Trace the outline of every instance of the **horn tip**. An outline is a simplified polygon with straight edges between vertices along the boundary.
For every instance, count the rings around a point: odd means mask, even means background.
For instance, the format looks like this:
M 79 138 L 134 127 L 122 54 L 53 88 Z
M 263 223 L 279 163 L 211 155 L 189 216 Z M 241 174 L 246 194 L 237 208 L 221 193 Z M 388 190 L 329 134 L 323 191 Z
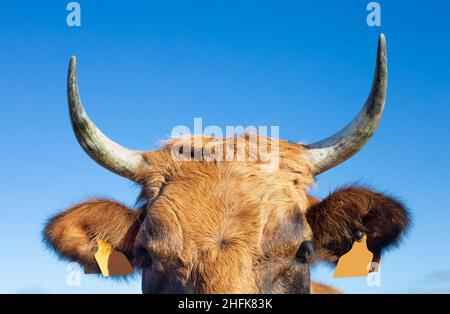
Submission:
M 75 57 L 74 55 L 70 57 L 70 64 L 72 65 L 76 65 L 77 57 L 76 59 L 76 55 Z
M 386 46 L 386 37 L 384 33 L 381 33 L 379 36 L 378 43 L 379 47 L 383 48 L 384 50 Z
M 387 62 L 386 43 L 386 38 L 384 33 L 381 33 L 379 36 L 377 54 L 377 63 L 380 62 L 384 64 L 388 63 Z

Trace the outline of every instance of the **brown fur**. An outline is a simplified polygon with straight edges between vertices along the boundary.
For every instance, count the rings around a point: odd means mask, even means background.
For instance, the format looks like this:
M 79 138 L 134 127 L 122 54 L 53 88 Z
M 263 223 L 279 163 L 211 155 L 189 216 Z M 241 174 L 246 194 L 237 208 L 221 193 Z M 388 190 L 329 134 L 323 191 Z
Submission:
M 359 230 L 367 235 L 367 241 L 368 247 L 378 258 L 382 250 L 398 242 L 401 236 L 407 228 L 409 223 L 409 215 L 406 209 L 398 200 L 380 193 L 356 186 L 352 186 L 339 189 L 320 202 L 315 201 L 306 214 L 307 220 L 313 230 L 315 243 L 318 248 L 316 252 L 316 259 L 324 259 L 334 264 L 344 254 L 351 249 L 352 244 L 355 240 L 355 232 Z
M 146 158 L 152 166 L 151 171 L 142 173 L 138 181 L 143 182 L 144 193 L 151 204 L 152 209 L 144 224 L 153 225 L 156 220 L 160 225 L 170 229 L 164 233 L 169 234 L 172 241 L 179 241 L 172 251 L 167 251 L 167 238 L 161 243 L 148 236 L 148 232 L 139 232 L 138 243 L 148 248 L 157 260 L 180 260 L 179 264 L 174 267 L 179 276 L 192 279 L 188 284 L 194 287 L 193 292 L 256 292 L 260 290 L 258 279 L 255 275 L 253 269 L 256 264 L 261 270 L 267 266 L 274 264 L 274 260 L 288 257 L 292 259 L 303 237 L 312 237 L 306 225 L 304 236 L 300 231 L 297 236 L 285 239 L 279 237 L 279 226 L 289 225 L 295 214 L 306 210 L 306 188 L 313 183 L 310 167 L 300 155 L 304 149 L 300 146 L 285 142 L 280 143 L 280 167 L 274 171 L 261 171 L 262 159 L 255 162 L 217 162 L 210 160 L 178 162 L 167 151 L 181 142 L 177 140 L 168 143 L 166 149 L 148 154 Z M 203 138 L 203 146 L 217 139 Z M 189 137 L 180 141 L 190 141 Z
M 342 292 L 341 291 L 327 285 L 325 285 L 321 283 L 315 282 L 311 282 L 311 294 L 342 294 Z
M 129 253 L 133 249 L 135 237 L 140 225 L 140 212 L 131 210 L 124 206 L 114 201 L 102 199 L 97 200 L 92 200 L 76 205 L 57 215 L 47 222 L 47 226 L 44 232 L 44 236 L 50 246 L 59 253 L 60 256 L 82 264 L 91 272 L 99 273 L 100 271 L 95 261 L 94 256 L 97 249 L 96 240 L 104 240 L 120 251 Z
M 313 261 L 323 259 L 334 261 L 338 255 L 346 251 L 355 227 L 367 232 L 375 248 L 381 249 L 396 239 L 407 223 L 407 216 L 402 215 L 402 207 L 386 196 L 363 189 L 354 188 L 338 191 L 320 203 L 306 193 L 307 188 L 314 183 L 311 166 L 303 156 L 305 147 L 280 140 L 279 155 L 271 151 L 272 144 L 269 138 L 269 161 L 257 154 L 256 161 L 218 161 L 214 155 L 222 144 L 217 139 L 201 137 L 202 148 L 214 146 L 206 161 L 175 161 L 170 152 L 183 143 L 186 156 L 195 156 L 194 138 L 183 138 L 169 141 L 163 149 L 145 154 L 145 158 L 152 167 L 138 174 L 135 179 L 143 186 L 140 198 L 146 202 L 141 211 L 133 211 L 115 202 L 103 200 L 90 201 L 76 206 L 52 219 L 45 230 L 45 236 L 48 242 L 60 255 L 79 262 L 88 267 L 95 267 L 93 256 L 97 239 L 102 239 L 134 259 L 135 265 L 143 269 L 144 292 L 245 293 L 269 292 L 276 293 L 309 292 L 309 265 L 296 261 L 296 253 L 303 241 L 313 240 L 317 253 Z M 248 135 L 234 138 L 244 142 L 248 157 L 260 148 L 251 145 Z M 336 290 L 312 282 L 311 292 L 336 292 Z M 392 223 L 386 229 L 381 218 L 391 219 Z M 279 167 L 271 168 L 271 162 L 279 157 Z M 151 261 L 150 266 L 141 266 L 147 261 Z M 235 156 L 239 151 L 233 145 Z

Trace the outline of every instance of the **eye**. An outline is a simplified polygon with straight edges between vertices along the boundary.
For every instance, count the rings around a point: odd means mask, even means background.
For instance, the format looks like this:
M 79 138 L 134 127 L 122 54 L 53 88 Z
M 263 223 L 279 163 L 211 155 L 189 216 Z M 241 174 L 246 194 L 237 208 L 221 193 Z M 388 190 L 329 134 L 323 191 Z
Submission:
M 308 240 L 309 241 L 303 241 L 298 250 L 296 254 L 296 259 L 301 263 L 309 263 L 314 253 L 314 251 L 313 242 Z
M 135 249 L 135 266 L 137 266 L 139 268 L 147 268 L 151 266 L 152 265 L 152 261 L 150 255 L 146 249 L 142 247 Z

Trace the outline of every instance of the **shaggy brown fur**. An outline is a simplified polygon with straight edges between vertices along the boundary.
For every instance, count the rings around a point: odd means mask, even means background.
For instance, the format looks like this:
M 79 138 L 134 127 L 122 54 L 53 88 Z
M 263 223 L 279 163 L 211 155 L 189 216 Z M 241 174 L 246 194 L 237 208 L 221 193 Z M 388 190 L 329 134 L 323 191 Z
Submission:
M 337 256 L 346 252 L 353 233 L 357 229 L 368 233 L 371 247 L 377 252 L 397 239 L 407 223 L 407 216 L 401 204 L 383 195 L 360 188 L 351 188 L 338 191 L 321 202 L 309 196 L 306 189 L 313 184 L 312 168 L 304 157 L 305 147 L 280 140 L 279 153 L 270 151 L 272 144 L 269 138 L 269 158 L 258 155 L 259 146 L 252 146 L 247 135 L 235 138 L 232 150 L 235 157 L 238 153 L 236 142 L 243 141 L 247 156 L 257 153 L 256 161 L 219 161 L 215 155 L 221 149 L 227 149 L 220 140 L 204 137 L 200 138 L 202 150 L 207 147 L 210 154 L 202 161 L 176 161 L 171 154 L 175 150 L 189 157 L 197 155 L 193 146 L 195 138 L 183 138 L 169 141 L 163 149 L 145 154 L 145 158 L 152 167 L 140 173 L 135 179 L 143 186 L 140 199 L 146 202 L 141 211 L 133 211 L 113 201 L 98 200 L 82 203 L 57 216 L 50 221 L 45 231 L 46 240 L 60 255 L 79 262 L 91 269 L 96 267 L 93 258 L 97 239 L 102 239 L 129 256 L 137 267 L 142 267 L 144 292 L 161 293 L 177 292 L 210 293 L 279 293 L 338 292 L 314 282 L 310 289 L 309 264 L 320 259 L 335 261 Z M 310 260 L 297 259 L 296 254 L 302 243 L 313 239 L 317 254 Z M 275 161 L 279 161 L 279 167 L 273 167 Z
M 72 207 L 49 220 L 44 232 L 44 236 L 50 246 L 62 257 L 80 263 L 92 273 L 101 273 L 93 256 L 97 250 L 97 240 L 101 239 L 109 243 L 118 250 L 129 254 L 133 250 L 135 237 L 140 226 L 140 221 L 141 211 L 134 211 L 114 201 L 102 199 L 91 200 Z
M 344 254 L 350 250 L 355 239 L 355 232 L 360 231 L 367 235 L 367 243 L 369 250 L 374 253 L 375 259 L 379 258 L 382 250 L 397 243 L 409 224 L 409 215 L 405 207 L 397 199 L 357 186 L 351 186 L 339 189 L 320 202 L 316 201 L 309 209 L 306 215 L 308 222 L 313 230 L 315 243 L 318 249 L 316 253 L 316 259 L 325 259 L 330 262 L 335 263 Z

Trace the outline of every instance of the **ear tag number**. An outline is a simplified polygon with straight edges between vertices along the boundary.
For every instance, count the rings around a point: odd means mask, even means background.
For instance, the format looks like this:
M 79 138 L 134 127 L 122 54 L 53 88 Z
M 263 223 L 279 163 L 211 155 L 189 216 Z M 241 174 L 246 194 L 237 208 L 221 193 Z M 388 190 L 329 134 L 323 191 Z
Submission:
M 98 249 L 95 254 L 95 258 L 104 278 L 105 277 L 123 275 L 129 274 L 133 272 L 133 269 L 130 263 L 124 254 L 113 249 L 110 244 L 101 240 L 96 241 L 98 245 Z
M 355 241 L 353 245 L 351 250 L 342 256 L 341 256 L 335 269 L 334 278 L 356 277 L 363 276 L 367 276 L 369 272 L 368 265 L 372 263 L 373 255 L 367 248 L 366 235 L 359 241 Z

